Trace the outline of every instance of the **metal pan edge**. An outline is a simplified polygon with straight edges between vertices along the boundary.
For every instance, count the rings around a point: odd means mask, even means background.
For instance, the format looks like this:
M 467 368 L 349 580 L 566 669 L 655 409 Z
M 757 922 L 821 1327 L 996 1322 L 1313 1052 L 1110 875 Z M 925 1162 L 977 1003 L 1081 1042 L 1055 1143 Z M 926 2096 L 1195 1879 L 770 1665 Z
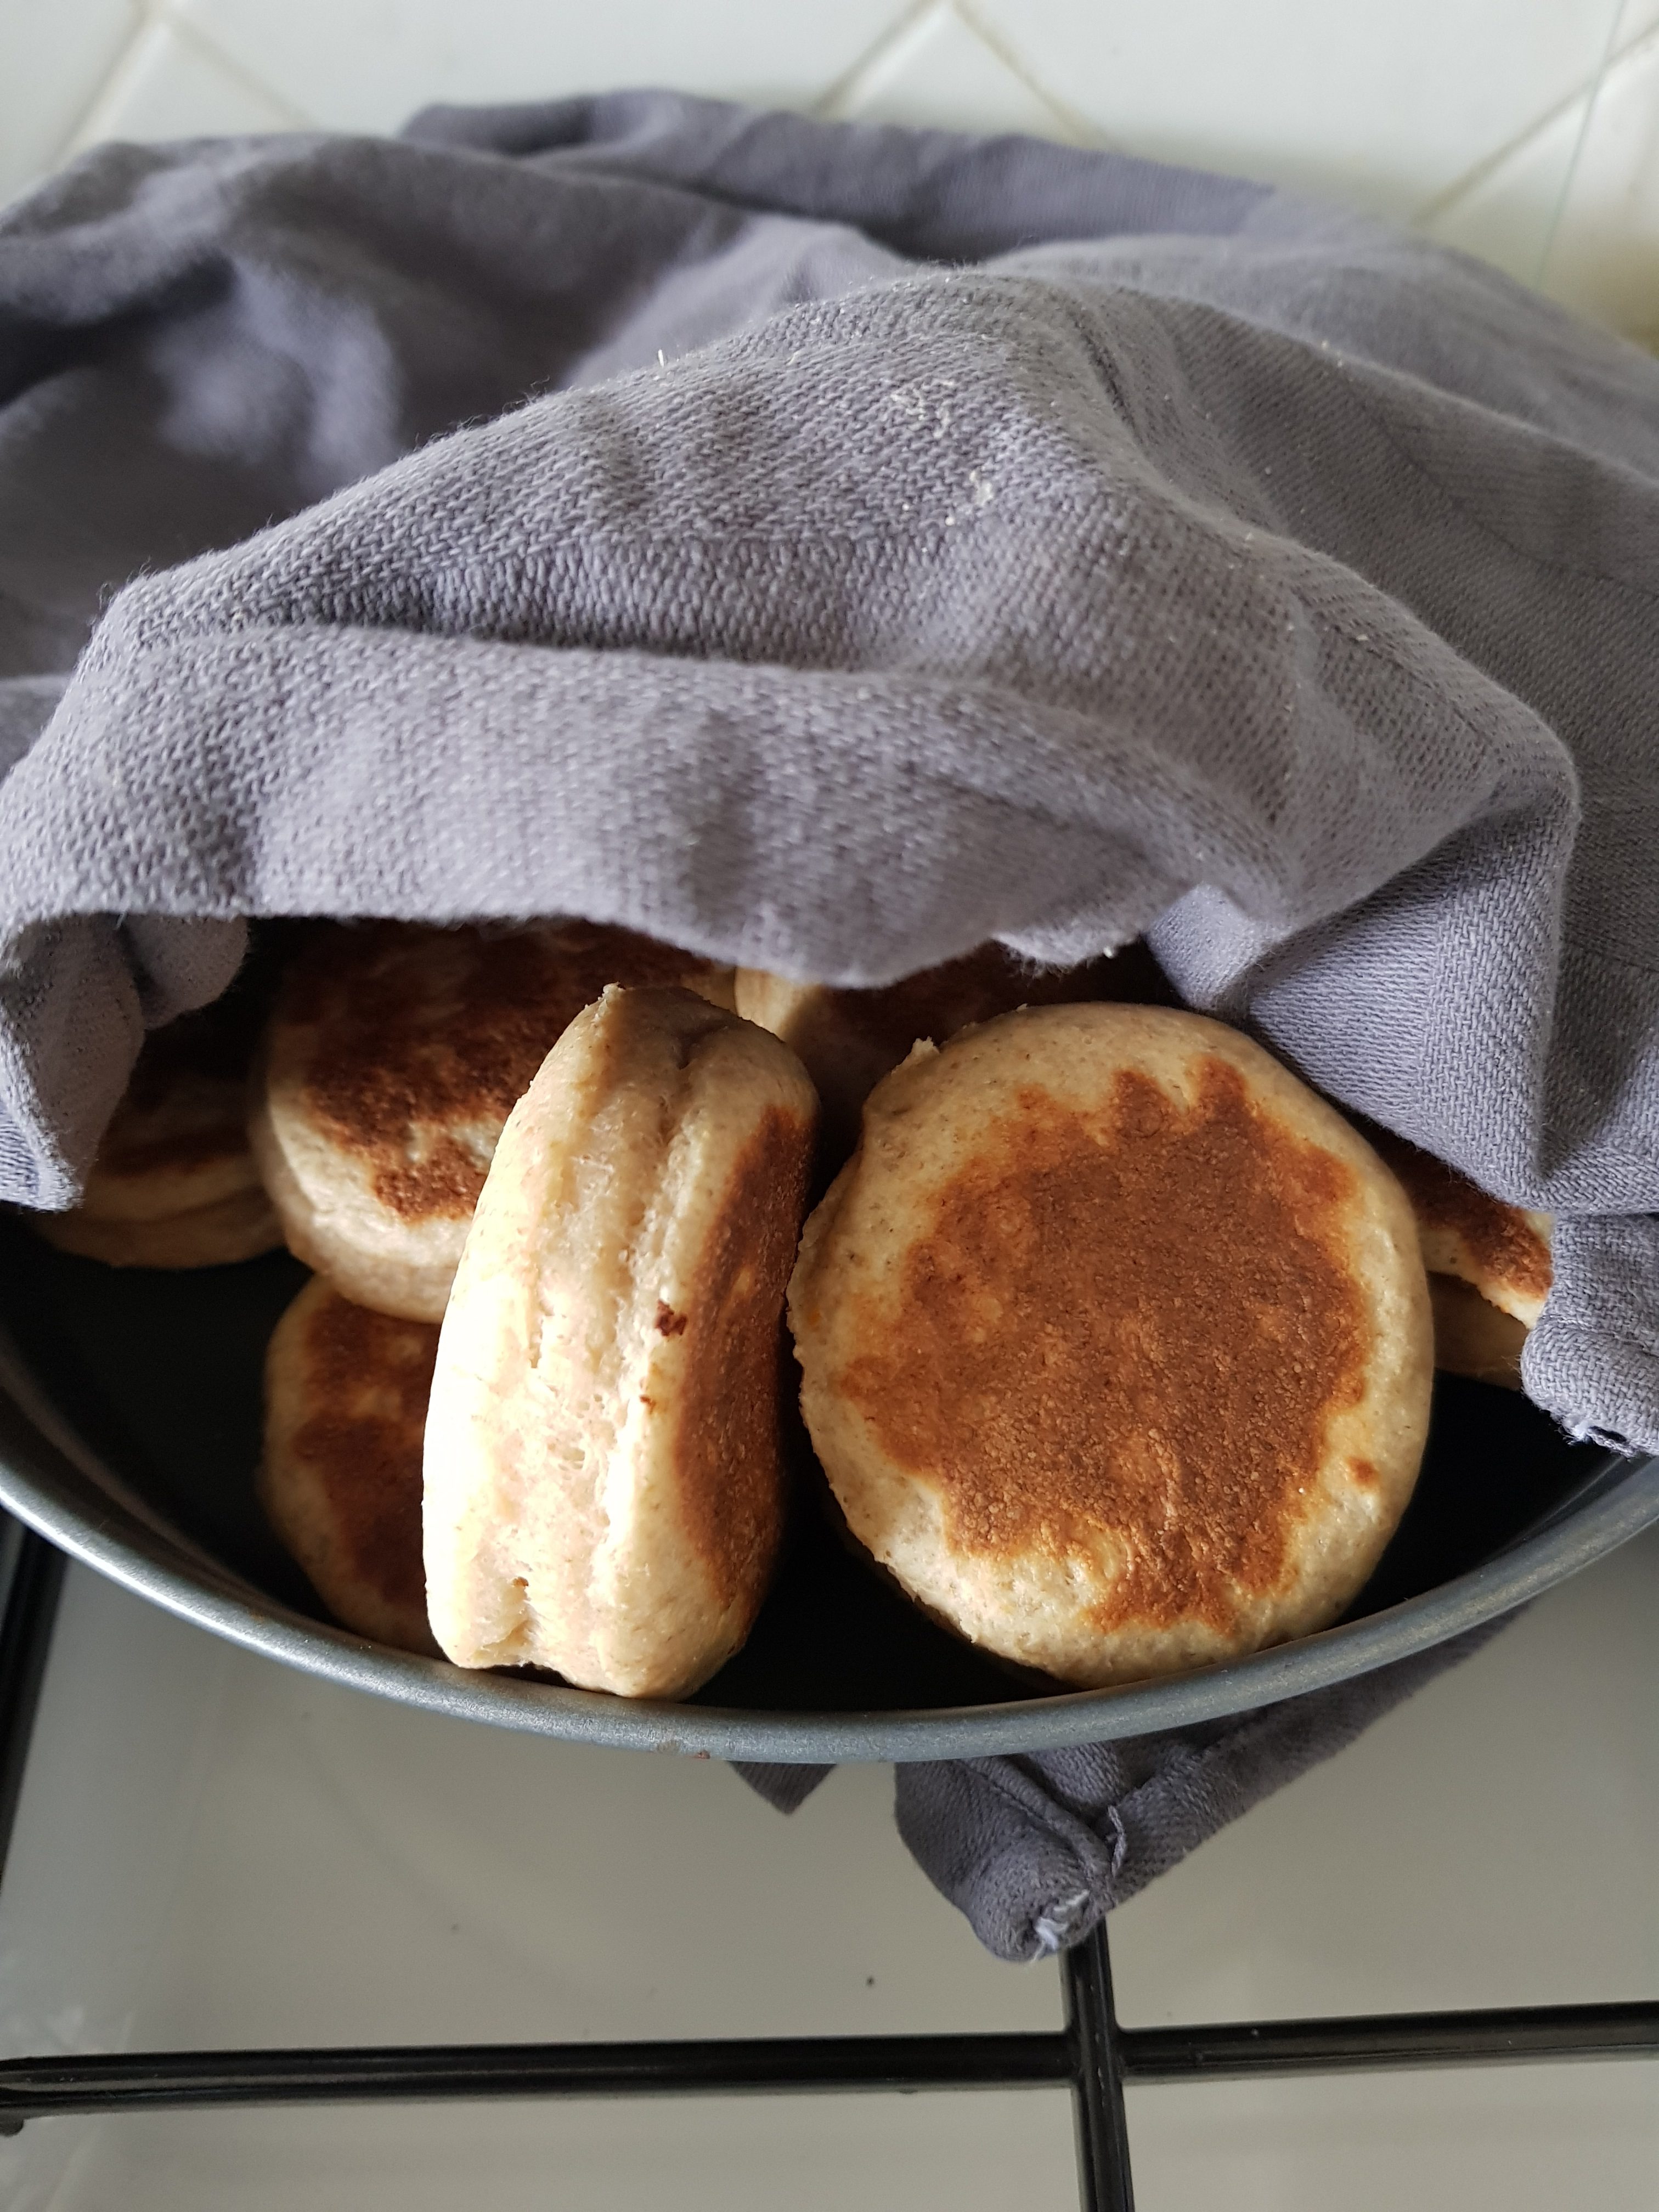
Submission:
M 1471 1571 L 1383 1612 L 1218 1667 L 1141 1684 L 957 1710 L 791 1714 L 631 1701 L 542 1681 L 459 1669 L 445 1662 L 396 1653 L 264 1601 L 146 1513 L 141 1519 L 62 1423 L 39 1421 L 13 1359 L 0 1407 L 0 1504 L 63 1550 L 176 1615 L 301 1671 L 428 1711 L 550 1737 L 605 1746 L 778 1764 L 932 1760 L 993 1756 L 1116 1740 L 1224 1717 L 1332 1686 L 1431 1648 L 1523 1605 L 1659 1521 L 1659 1458 L 1631 1459 L 1617 1480 L 1592 1479 L 1585 1498 Z

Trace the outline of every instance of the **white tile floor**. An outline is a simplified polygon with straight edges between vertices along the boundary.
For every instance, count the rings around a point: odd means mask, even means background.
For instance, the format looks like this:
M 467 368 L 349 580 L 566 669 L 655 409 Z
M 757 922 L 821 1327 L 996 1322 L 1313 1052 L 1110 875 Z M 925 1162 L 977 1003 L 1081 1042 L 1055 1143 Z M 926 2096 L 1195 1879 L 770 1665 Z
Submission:
M 387 131 L 426 101 L 538 97 L 643 82 L 849 116 L 1035 132 L 1208 164 L 1348 198 L 1411 221 L 1639 337 L 1659 335 L 1659 0 L 1393 0 L 1365 8 L 1312 0 L 0 0 L 0 195 L 99 140 L 302 128 Z
M 542 1743 L 383 1705 L 238 1652 L 73 1571 L 0 1909 L 0 2050 L 1051 2027 L 1060 2016 L 1055 1971 L 994 1963 L 907 1859 L 891 1826 L 886 1770 L 842 1769 L 793 1821 L 775 1815 L 720 1765 Z M 1489 1650 L 1204 1849 L 1118 1914 L 1113 1933 L 1121 2013 L 1133 2022 L 1659 1995 L 1659 1536 L 1650 1536 L 1551 1596 Z M 1076 2201 L 1066 2100 L 1045 2091 L 989 2096 L 199 2115 L 35 2127 L 0 2151 L 0 2203 L 24 2212 L 446 2212 L 486 2198 L 578 2212 L 801 2207 L 807 2212 L 1059 2212 Z M 1650 2211 L 1659 2200 L 1659 2069 L 1634 2063 L 1137 2092 L 1130 2111 L 1141 2212 L 1480 2212 Z

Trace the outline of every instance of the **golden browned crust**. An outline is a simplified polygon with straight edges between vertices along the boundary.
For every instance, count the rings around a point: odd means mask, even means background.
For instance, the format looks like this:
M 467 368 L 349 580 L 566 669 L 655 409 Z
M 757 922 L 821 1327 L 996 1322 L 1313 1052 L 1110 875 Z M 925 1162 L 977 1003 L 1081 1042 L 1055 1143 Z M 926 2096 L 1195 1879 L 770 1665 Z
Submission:
M 245 1090 L 264 996 L 234 988 L 226 997 L 149 1034 L 124 1097 L 105 1132 L 77 1212 L 89 1221 L 143 1223 L 191 1212 L 258 1189 L 259 1179 L 247 1142 Z
M 279 1000 L 277 1023 L 309 1033 L 298 1091 L 302 1109 L 341 1151 L 365 1165 L 374 1194 L 390 1212 L 404 1219 L 470 1218 L 489 1160 L 454 1132 L 500 1127 L 569 1021 L 611 982 L 672 983 L 706 963 L 626 930 L 586 924 L 500 933 L 378 923 L 321 933 L 296 963 Z
M 941 1043 L 962 1029 L 1014 1010 L 1017 1006 L 1107 1000 L 1169 1004 L 1170 988 L 1146 947 L 1139 942 L 1119 953 L 1064 969 L 1035 969 L 993 940 L 949 961 L 900 979 L 890 985 L 867 989 L 823 988 L 821 995 L 825 1014 L 881 1052 L 884 1073 L 903 1060 L 919 1037 Z
M 272 1524 L 330 1610 L 345 1626 L 397 1648 L 430 1653 L 437 1650 L 427 1622 L 421 1527 L 422 1439 L 439 1331 L 434 1326 L 380 1315 L 349 1304 L 319 1278 L 307 1285 L 280 1322 L 268 1353 L 265 1444 L 259 1492 Z
M 246 1072 L 223 1078 L 192 1070 L 170 1070 L 166 1076 L 141 1057 L 133 1084 L 107 1128 L 86 1189 L 83 1206 L 103 1218 L 131 1218 L 137 1185 L 150 1182 L 161 1174 L 199 1176 L 230 1162 L 248 1185 L 257 1180 L 246 1145 L 245 1105 Z
M 1432 1353 L 1427 1289 L 1408 1204 L 1388 1170 L 1343 1120 L 1249 1041 L 1202 1018 L 1164 1010 L 1097 1006 L 1025 1010 L 963 1034 L 940 1053 L 921 1047 L 871 1096 L 860 1150 L 808 1224 L 789 1297 L 808 1426 L 852 1531 L 925 1605 L 1005 1657 L 1083 1683 L 1116 1680 L 1204 1662 L 1322 1626 L 1353 1596 L 1379 1555 L 1414 1483 L 1426 1430 Z
M 902 1290 L 881 1337 L 842 1370 L 841 1385 L 896 1462 L 930 1473 L 942 1494 L 950 1541 L 964 1549 L 1012 1557 L 1036 1547 L 1065 1557 L 1080 1523 L 1103 1520 L 1132 1535 L 1128 1568 L 1094 1617 L 1103 1630 L 1131 1619 L 1157 1626 L 1194 1618 L 1227 1634 L 1237 1619 L 1237 1591 L 1268 1594 L 1285 1574 L 1288 1531 L 1322 1466 L 1332 1408 L 1358 1402 L 1370 1350 L 1370 1325 L 1343 1232 L 1355 1176 L 1346 1164 L 1284 1127 L 1249 1093 L 1237 1067 L 1209 1054 L 1196 1061 L 1198 1097 L 1188 1105 L 1144 1075 L 1122 1069 L 1087 1121 L 1035 1086 L 934 1199 L 930 1225 L 904 1249 Z
M 411 1319 L 441 1320 L 475 1204 L 507 1113 L 572 1018 L 611 981 L 683 980 L 713 1003 L 730 1003 L 731 972 L 628 932 L 582 923 L 541 924 L 514 930 L 444 929 L 386 924 L 319 928 L 289 974 L 269 1030 L 248 1123 L 253 1152 L 292 1249 L 355 1302 Z

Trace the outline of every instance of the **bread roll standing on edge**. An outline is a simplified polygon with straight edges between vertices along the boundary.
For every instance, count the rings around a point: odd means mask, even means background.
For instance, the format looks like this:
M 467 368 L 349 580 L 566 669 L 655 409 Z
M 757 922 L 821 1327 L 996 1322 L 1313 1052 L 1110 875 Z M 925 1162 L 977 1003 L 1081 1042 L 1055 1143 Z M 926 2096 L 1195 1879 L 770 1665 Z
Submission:
M 1085 1686 L 1192 1668 L 1310 1632 L 1336 1619 L 1370 1575 L 1411 1495 L 1426 1437 L 1433 1350 L 1427 1288 L 1411 1210 L 1396 1181 L 1346 1121 L 1253 1042 L 1211 1020 L 1165 1010 L 1095 1005 L 1018 1012 L 912 1055 L 866 1101 L 862 1145 L 808 1223 L 788 1297 L 808 1428 L 852 1534 L 931 1612 L 1002 1657 Z
M 421 1547 L 422 1439 L 438 1332 L 434 1326 L 388 1316 L 353 1305 L 315 1277 L 289 1306 L 273 1333 L 266 1355 L 264 1445 L 258 1488 L 267 1517 L 330 1611 L 347 1627 L 393 1648 L 431 1655 L 437 1650 L 427 1622 Z
M 469 1233 L 442 1328 L 426 1434 L 424 1530 L 429 1615 L 441 1646 L 459 1665 L 548 1667 L 578 1686 L 637 1697 L 675 1698 L 704 1682 L 744 1640 L 763 1595 L 781 1532 L 784 1502 L 779 1416 L 783 1297 L 799 1229 L 817 1108 L 812 1087 L 796 1058 L 773 1036 L 684 990 L 611 988 L 570 1025 L 507 1120 Z
M 291 1249 L 356 1303 L 407 1318 L 440 1322 L 473 1208 L 506 1116 L 568 1022 L 610 982 L 686 983 L 729 1007 L 732 971 L 623 929 L 571 921 L 503 929 L 368 923 L 320 928 L 290 969 L 277 1000 L 252 1091 L 250 1140 Z

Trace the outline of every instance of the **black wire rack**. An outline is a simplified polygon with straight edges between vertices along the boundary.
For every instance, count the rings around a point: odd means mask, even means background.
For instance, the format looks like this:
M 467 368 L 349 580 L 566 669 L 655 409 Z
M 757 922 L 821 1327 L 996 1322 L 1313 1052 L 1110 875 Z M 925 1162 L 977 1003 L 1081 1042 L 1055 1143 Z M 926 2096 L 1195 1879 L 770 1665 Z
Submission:
M 1553 2060 L 1659 2057 L 1659 2001 L 1137 2028 L 1122 2027 L 1115 2016 L 1108 1939 L 1103 1926 L 1061 1959 L 1066 2026 L 1055 2032 L 144 2052 L 0 2061 L 0 2135 L 16 2135 L 26 2124 L 66 2115 L 330 2102 L 823 2092 L 876 2093 L 1066 2086 L 1071 2091 L 1083 2212 L 1130 2212 L 1134 2198 L 1124 2093 L 1128 2085 Z M 64 1558 L 36 1534 L 12 1528 L 0 1565 L 0 1878 L 18 1804 L 64 1571 Z

